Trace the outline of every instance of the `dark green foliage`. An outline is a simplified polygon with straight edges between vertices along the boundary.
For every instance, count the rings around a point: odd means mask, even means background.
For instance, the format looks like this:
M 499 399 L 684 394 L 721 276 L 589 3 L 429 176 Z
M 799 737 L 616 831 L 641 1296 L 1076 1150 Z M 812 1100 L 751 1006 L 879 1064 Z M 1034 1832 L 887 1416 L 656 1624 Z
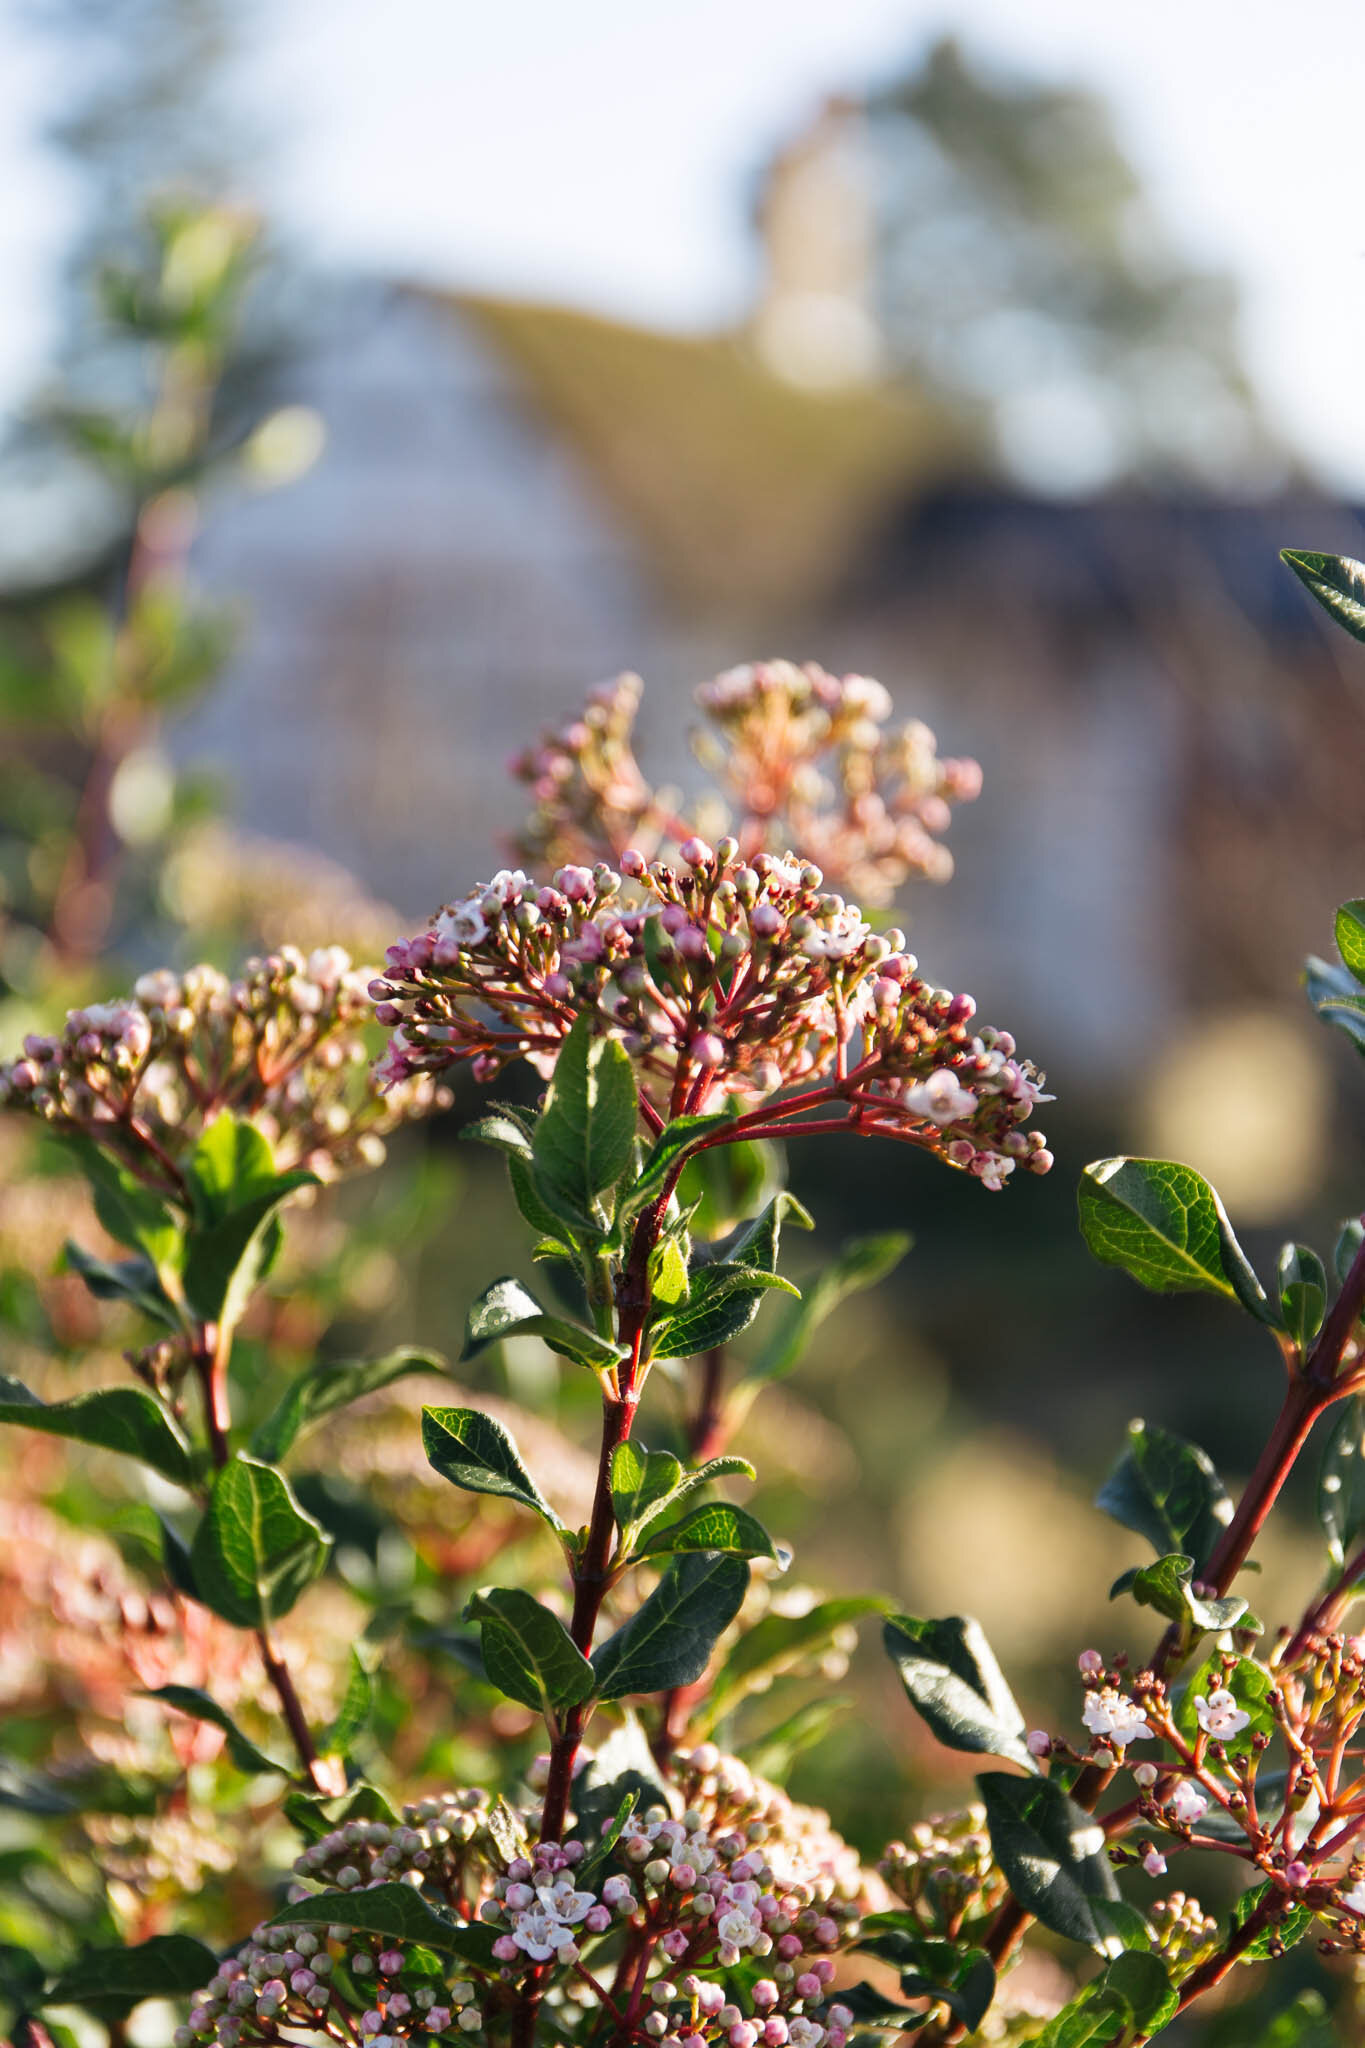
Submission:
M 1104 1263 L 1120 1267 L 1145 1286 L 1157 1292 L 1202 1291 L 1237 1300 L 1262 1322 L 1276 1319 L 1261 1286 L 1237 1242 L 1217 1194 L 1194 1169 L 1169 1161 L 1116 1157 L 1092 1163 L 1083 1172 L 1078 1197 L 1080 1228 L 1090 1251 Z
M 1026 1747 L 1024 1720 L 979 1623 L 969 1617 L 924 1620 L 896 1614 L 884 1623 L 883 1642 L 911 1701 L 942 1744 L 953 1749 L 1008 1758 L 1034 1773 L 1039 1766 Z
M 0 1423 L 14 1423 L 96 1447 L 134 1457 L 179 1485 L 188 1485 L 194 1476 L 193 1450 L 177 1422 L 152 1394 L 131 1386 L 102 1389 L 47 1405 L 18 1381 L 0 1376 Z
M 637 1693 L 655 1693 L 695 1682 L 704 1672 L 718 1638 L 738 1612 L 748 1585 L 749 1567 L 741 1558 L 695 1551 L 678 1558 L 666 1568 L 657 1586 L 631 1618 L 593 1653 L 592 1661 L 599 1697 L 610 1700 Z
M 190 1548 L 190 1562 L 198 1597 L 218 1614 L 238 1626 L 268 1629 L 272 1621 L 287 1613 L 324 1569 L 333 1540 L 317 1521 L 301 1507 L 284 1477 L 275 1469 L 239 1452 L 218 1472 L 207 1509 Z
M 422 1411 L 422 1440 L 427 1455 L 434 1468 L 451 1483 L 466 1490 L 506 1498 L 534 1512 L 559 1532 L 564 1526 L 541 1495 L 522 1460 L 512 1437 L 498 1422 L 476 1410 L 427 1408 Z
M 1096 1496 L 1096 1505 L 1126 1527 L 1147 1538 L 1159 1557 L 1188 1553 L 1197 1571 L 1207 1562 L 1232 1516 L 1232 1502 L 1211 1461 L 1200 1448 L 1178 1435 L 1137 1420 L 1129 1426 L 1128 1445 Z
M 530 1594 L 520 1589 L 492 1588 L 475 1595 L 465 1607 L 465 1619 L 480 1624 L 483 1660 L 488 1679 L 509 1697 L 541 1713 L 552 1723 L 557 1709 L 580 1703 L 594 1691 L 594 1672 L 556 1616 Z
M 1115 1939 L 1096 1913 L 1096 1902 L 1117 1899 L 1118 1891 L 1104 1846 L 1103 1830 L 1093 1816 L 1073 1802 L 1054 1780 L 988 1772 L 976 1780 L 986 1809 L 992 1848 L 1017 1902 L 1049 1929 L 1105 1953 Z

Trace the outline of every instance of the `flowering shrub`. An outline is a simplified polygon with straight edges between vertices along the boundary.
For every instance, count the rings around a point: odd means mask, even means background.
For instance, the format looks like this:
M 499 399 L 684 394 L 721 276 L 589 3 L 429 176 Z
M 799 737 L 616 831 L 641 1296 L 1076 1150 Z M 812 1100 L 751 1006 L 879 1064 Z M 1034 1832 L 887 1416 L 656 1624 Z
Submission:
M 784 1232 L 810 1221 L 761 1148 L 838 1133 L 898 1139 L 998 1191 L 1054 1164 L 1031 1120 L 1043 1081 L 1028 1059 L 824 879 L 872 878 L 868 898 L 938 864 L 924 849 L 975 778 L 914 729 L 888 741 L 880 686 L 777 663 L 724 676 L 702 698 L 724 733 L 737 786 L 734 825 L 711 842 L 648 788 L 628 746 L 634 691 L 622 686 L 524 764 L 539 804 L 527 843 L 559 859 L 550 875 L 503 869 L 362 973 L 338 950 L 278 951 L 233 982 L 207 971 L 144 976 L 129 1000 L 87 1005 L 0 1070 L 0 1098 L 75 1147 L 105 1232 L 128 1256 L 68 1249 L 92 1293 L 152 1327 L 127 1383 L 46 1402 L 15 1380 L 0 1383 L 0 1420 L 139 1461 L 161 1518 L 158 1587 L 139 1606 L 105 1556 L 102 1581 L 122 1620 L 118 1655 L 87 1667 L 86 1687 L 139 1683 L 190 1773 L 205 1746 L 270 1796 L 295 1839 L 291 1870 L 263 1851 L 188 1934 L 165 1892 L 226 1858 L 179 1853 L 153 1828 L 87 1828 L 92 1855 L 160 1913 L 60 1955 L 5 1949 L 0 1974 L 30 2048 L 75 2004 L 111 2027 L 153 1994 L 181 2000 L 175 2046 L 471 2041 L 695 2048 L 837 2048 L 869 2034 L 1128 2046 L 1152 2037 L 1245 1962 L 1277 1957 L 1312 1930 L 1323 1953 L 1365 1952 L 1365 1643 L 1345 1627 L 1365 1566 L 1365 1222 L 1346 1225 L 1333 1265 L 1291 1244 L 1266 1290 L 1207 1183 L 1174 1162 L 1109 1158 L 1081 1176 L 1080 1225 L 1093 1253 L 1156 1291 L 1195 1288 L 1238 1305 L 1268 1333 L 1287 1380 L 1282 1412 L 1236 1505 L 1203 1450 L 1154 1425 L 1136 1424 L 1098 1502 L 1156 1552 L 1114 1587 L 1160 1619 L 1144 1662 L 1083 1648 L 1067 1724 L 1031 1728 L 977 1622 L 891 1613 L 876 1599 L 779 1597 L 790 1555 L 732 1492 L 755 1468 L 726 1448 L 754 1378 L 783 1371 L 840 1295 L 885 1273 L 905 1246 L 889 1235 L 848 1246 L 801 1296 L 781 1271 Z M 507 1583 L 473 1585 L 452 1628 L 446 1548 L 424 1567 L 425 1648 L 470 1681 L 443 1746 L 409 1756 L 403 1651 L 361 1638 L 342 1681 L 280 1626 L 341 1558 L 383 1596 L 383 1544 L 319 1520 L 286 1470 L 298 1439 L 327 1419 L 338 1469 L 402 1479 L 381 1439 L 405 1415 L 396 1383 L 446 1365 L 419 1351 L 289 1372 L 233 1344 L 293 1210 L 321 1182 L 376 1163 L 382 1132 L 449 1104 L 456 1069 L 486 1083 L 524 1062 L 544 1088 L 533 1108 L 494 1103 L 464 1133 L 501 1154 L 556 1305 L 504 1275 L 470 1306 L 463 1355 L 531 1337 L 596 1383 L 597 1454 L 561 1456 L 543 1482 L 513 1436 L 511 1410 L 445 1396 L 420 1412 L 427 1467 L 461 1504 L 474 1578 L 496 1559 Z M 910 1704 L 941 1744 L 992 1761 L 962 1812 L 901 1823 L 875 1867 L 727 1743 L 737 1705 L 780 1672 L 827 1668 L 872 1611 Z M 1296 1457 L 1326 1411 L 1337 1409 L 1321 1494 L 1331 1571 L 1300 1619 L 1269 1633 L 1236 1584 Z M 1126 1870 L 1159 1881 L 1191 1849 L 1241 1864 L 1247 1881 L 1225 1922 L 1175 1888 L 1144 1910 L 1120 1892 Z M 1309 969 L 1314 1006 L 1365 1046 L 1365 904 L 1339 912 L 1340 965 Z M 649 1447 L 636 1420 L 656 1364 L 685 1389 L 682 1431 Z M 1355 570 L 1316 556 L 1295 566 L 1365 636 Z M 1071 1949 L 1071 1971 L 1008 1979 L 1034 1926 Z M 770 1297 L 771 1335 L 755 1357 L 730 1351 Z M 53 1585 L 54 1658 L 79 1597 Z M 793 1726 L 768 1736 L 776 1771 L 805 1737 Z M 75 1703 L 90 1749 L 126 1763 L 88 1724 L 95 1700 Z M 61 1773 L 26 1780 L 30 1808 Z

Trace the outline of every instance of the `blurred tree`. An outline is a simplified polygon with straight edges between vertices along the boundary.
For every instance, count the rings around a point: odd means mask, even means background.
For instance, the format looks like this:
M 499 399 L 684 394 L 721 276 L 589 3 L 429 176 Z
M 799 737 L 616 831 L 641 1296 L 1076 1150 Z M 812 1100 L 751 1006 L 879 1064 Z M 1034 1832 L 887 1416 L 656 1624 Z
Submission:
M 866 107 L 866 145 L 875 229 L 874 292 L 884 351 L 897 371 L 936 392 L 973 419 L 996 460 L 1030 481 L 1058 489 L 1094 487 L 1125 476 L 1236 485 L 1266 478 L 1278 459 L 1238 354 L 1235 293 L 1228 280 L 1195 269 L 1173 250 L 1116 135 L 1110 109 L 1091 92 L 989 73 L 946 38 L 913 71 L 874 94 Z

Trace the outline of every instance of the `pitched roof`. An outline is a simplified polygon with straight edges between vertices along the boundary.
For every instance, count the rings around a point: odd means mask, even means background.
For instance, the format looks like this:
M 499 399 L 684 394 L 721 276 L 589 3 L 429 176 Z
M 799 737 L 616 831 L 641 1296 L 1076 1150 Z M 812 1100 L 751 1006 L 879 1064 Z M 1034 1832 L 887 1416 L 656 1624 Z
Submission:
M 895 505 L 949 476 L 960 477 L 970 458 L 961 430 L 905 389 L 865 386 L 810 393 L 770 374 L 741 335 L 683 335 L 647 330 L 561 307 L 426 291 L 423 295 L 474 323 L 531 399 L 570 444 L 641 546 L 648 570 L 666 592 L 682 603 L 757 617 L 771 610 L 815 607 L 847 579 L 853 558 Z

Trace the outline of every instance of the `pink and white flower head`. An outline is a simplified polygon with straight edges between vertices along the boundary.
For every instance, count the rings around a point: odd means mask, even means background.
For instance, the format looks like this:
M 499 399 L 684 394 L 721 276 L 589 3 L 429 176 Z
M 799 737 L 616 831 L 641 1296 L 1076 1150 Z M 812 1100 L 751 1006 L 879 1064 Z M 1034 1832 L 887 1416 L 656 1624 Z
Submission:
M 1122 1750 L 1136 1740 L 1150 1738 L 1152 1731 L 1147 1724 L 1146 1710 L 1115 1689 L 1107 1686 L 1087 1694 L 1082 1714 L 1083 1723 L 1091 1734 Z
M 1010 1034 L 975 1025 L 973 1002 L 922 980 L 899 932 L 874 934 L 856 906 L 824 888 L 819 868 L 795 855 L 741 858 L 729 837 L 677 869 L 662 862 L 562 866 L 551 888 L 537 889 L 520 870 L 506 871 L 438 916 L 428 929 L 389 948 L 387 971 L 370 984 L 377 1019 L 394 1034 L 375 1074 L 384 1088 L 468 1062 L 481 1081 L 522 1059 L 548 1079 L 573 1023 L 586 1016 L 595 1035 L 614 1037 L 632 1059 L 645 1136 L 669 1116 L 769 1106 L 776 1122 L 827 1107 L 852 1130 L 914 1143 L 998 1190 L 1014 1171 L 1045 1172 L 1052 1162 L 1042 1134 L 1022 1129 L 1040 1093 Z
M 1209 1803 L 1208 1797 L 1192 1780 L 1183 1779 L 1175 1786 L 1168 1804 L 1169 1810 L 1176 1821 L 1183 1826 L 1194 1826 L 1207 1811 Z
M 1196 1694 L 1194 1701 L 1199 1727 L 1211 1738 L 1222 1741 L 1233 1739 L 1250 1725 L 1251 1715 L 1237 1705 L 1235 1697 L 1231 1691 L 1224 1687 L 1215 1689 L 1207 1698 Z

